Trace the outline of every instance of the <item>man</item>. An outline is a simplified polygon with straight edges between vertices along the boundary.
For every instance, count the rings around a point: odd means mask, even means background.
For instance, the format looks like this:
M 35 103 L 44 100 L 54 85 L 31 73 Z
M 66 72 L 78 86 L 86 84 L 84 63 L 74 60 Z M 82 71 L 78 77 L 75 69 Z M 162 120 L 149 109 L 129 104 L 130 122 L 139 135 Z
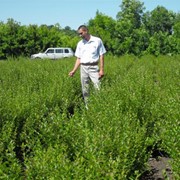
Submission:
M 87 108 L 88 97 L 89 95 L 89 81 L 91 80 L 93 83 L 95 88 L 99 90 L 100 86 L 100 80 L 104 75 L 104 55 L 106 52 L 106 50 L 101 39 L 97 37 L 90 35 L 88 29 L 85 25 L 81 25 L 78 29 L 78 34 L 83 39 L 79 41 L 76 48 L 75 55 L 77 57 L 76 62 L 73 69 L 68 75 L 72 77 L 75 73 L 80 65 L 81 82 L 82 87 L 82 91 L 83 97 Z

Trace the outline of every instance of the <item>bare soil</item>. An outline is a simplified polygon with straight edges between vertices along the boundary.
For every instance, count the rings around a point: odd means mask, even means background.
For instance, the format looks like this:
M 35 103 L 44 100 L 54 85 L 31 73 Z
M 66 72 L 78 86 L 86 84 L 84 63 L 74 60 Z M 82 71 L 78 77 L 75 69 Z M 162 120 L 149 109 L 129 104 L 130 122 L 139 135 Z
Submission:
M 158 154 L 153 155 L 148 161 L 148 170 L 144 173 L 140 179 L 141 180 L 172 180 L 176 180 L 173 177 L 172 168 L 171 170 L 170 164 L 171 158 L 167 157 L 167 155 L 165 155 L 159 151 L 158 150 Z

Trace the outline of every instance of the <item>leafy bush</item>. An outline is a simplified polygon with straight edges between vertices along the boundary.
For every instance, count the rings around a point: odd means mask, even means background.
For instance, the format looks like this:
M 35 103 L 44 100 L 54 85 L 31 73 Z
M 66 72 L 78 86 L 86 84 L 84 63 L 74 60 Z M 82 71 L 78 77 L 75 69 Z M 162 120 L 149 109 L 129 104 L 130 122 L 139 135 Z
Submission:
M 179 133 L 178 119 L 179 115 L 178 83 L 179 77 L 179 57 L 169 57 L 163 56 L 156 58 L 150 56 L 146 56 L 139 58 L 132 56 L 116 57 L 106 56 L 105 76 L 102 80 L 101 90 L 97 92 L 91 91 L 88 111 L 85 107 L 81 95 L 81 87 L 79 77 L 79 72 L 72 78 L 68 77 L 68 73 L 74 63 L 74 58 L 59 61 L 43 60 L 38 60 L 32 61 L 22 58 L 18 59 L 18 61 L 10 60 L 6 62 L 0 62 L 1 69 L 0 74 L 0 100 L 1 104 L 0 111 L 0 131 L 1 129 L 0 142 L 0 178 L 23 179 L 129 179 L 137 179 L 142 174 L 146 167 L 146 163 L 152 152 L 155 146 L 166 151 L 173 160 L 171 164 L 173 168 L 174 176 L 178 178 L 179 150 L 179 145 L 178 141 Z

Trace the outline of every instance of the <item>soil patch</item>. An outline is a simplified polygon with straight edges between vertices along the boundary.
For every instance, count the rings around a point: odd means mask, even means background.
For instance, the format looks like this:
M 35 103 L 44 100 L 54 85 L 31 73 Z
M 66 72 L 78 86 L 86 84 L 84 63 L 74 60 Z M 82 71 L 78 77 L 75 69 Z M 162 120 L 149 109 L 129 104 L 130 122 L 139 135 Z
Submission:
M 170 164 L 171 158 L 170 158 L 166 156 L 162 153 L 159 150 L 157 155 L 151 157 L 148 161 L 148 170 L 144 173 L 140 179 L 141 180 L 166 180 L 166 179 L 170 180 L 174 180 L 172 170 Z

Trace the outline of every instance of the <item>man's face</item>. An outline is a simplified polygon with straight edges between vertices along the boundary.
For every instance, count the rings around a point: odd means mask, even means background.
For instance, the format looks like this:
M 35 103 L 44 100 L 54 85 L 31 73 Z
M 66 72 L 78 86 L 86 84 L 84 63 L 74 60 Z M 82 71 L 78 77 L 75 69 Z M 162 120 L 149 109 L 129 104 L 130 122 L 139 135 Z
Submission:
M 81 38 L 85 39 L 86 35 L 87 35 L 87 31 L 80 29 L 78 30 L 78 34 Z

